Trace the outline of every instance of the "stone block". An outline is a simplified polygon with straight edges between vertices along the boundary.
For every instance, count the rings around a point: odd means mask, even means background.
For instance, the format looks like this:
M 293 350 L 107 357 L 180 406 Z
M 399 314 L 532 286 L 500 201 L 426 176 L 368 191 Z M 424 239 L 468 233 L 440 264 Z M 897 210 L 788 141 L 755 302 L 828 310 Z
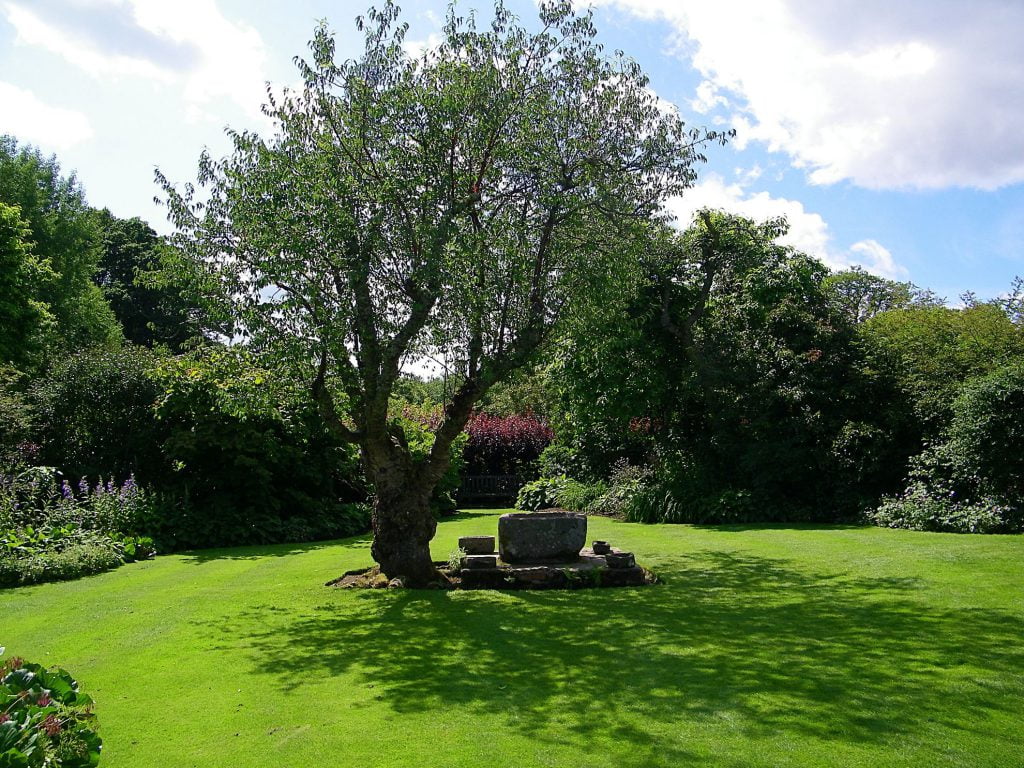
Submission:
M 562 511 L 547 511 L 527 513 L 512 513 L 499 516 L 498 527 L 499 552 L 502 560 L 511 563 L 543 561 L 556 561 L 569 562 L 577 559 L 586 539 L 587 519 L 584 514 Z
M 495 536 L 473 535 L 475 536 L 464 536 L 459 538 L 459 547 L 465 551 L 468 555 L 481 555 L 490 554 L 495 551 Z
M 497 567 L 497 557 L 492 554 L 478 554 L 476 555 L 468 555 L 464 558 L 463 565 L 463 569 L 492 569 Z

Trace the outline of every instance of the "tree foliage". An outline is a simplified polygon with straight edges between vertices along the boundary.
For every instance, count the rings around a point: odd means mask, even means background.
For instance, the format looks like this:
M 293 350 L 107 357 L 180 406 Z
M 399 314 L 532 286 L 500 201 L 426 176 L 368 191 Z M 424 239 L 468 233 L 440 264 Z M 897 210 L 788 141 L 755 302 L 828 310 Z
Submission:
M 856 323 L 863 322 L 880 313 L 896 309 L 903 309 L 911 306 L 922 307 L 942 306 L 942 300 L 930 291 L 920 289 L 911 283 L 895 281 L 869 273 L 859 266 L 830 274 L 826 279 L 826 286 L 833 293 L 838 304 L 848 319 Z
M 859 328 L 859 334 L 876 367 L 891 370 L 906 398 L 912 404 L 925 436 L 938 437 L 951 420 L 953 403 L 965 381 L 983 375 L 1024 356 L 1024 331 L 996 303 L 978 303 L 961 309 L 940 306 L 912 307 L 884 312 L 870 319 Z
M 647 276 L 621 310 L 612 311 L 601 325 L 577 328 L 562 351 L 563 414 L 556 422 L 561 439 L 575 440 L 592 461 L 591 478 L 607 476 L 616 459 L 659 464 L 666 488 L 682 500 L 688 519 L 716 520 L 835 516 L 859 503 L 852 495 L 858 484 L 867 495 L 900 478 L 898 461 L 891 477 L 888 426 L 878 421 L 876 405 L 883 397 L 880 380 L 864 368 L 854 341 L 853 325 L 836 306 L 827 284 L 828 270 L 822 263 L 776 243 L 785 230 L 784 221 L 757 222 L 705 210 L 687 232 L 654 231 L 647 257 Z
M 121 337 L 118 323 L 93 280 L 100 253 L 99 233 L 93 212 L 86 203 L 83 191 L 74 174 L 63 176 L 56 158 L 45 158 L 36 150 L 25 147 L 20 148 L 12 137 L 0 135 L 0 202 L 17 207 L 27 227 L 33 253 L 40 264 L 47 264 L 55 277 L 39 281 L 39 300 L 46 305 L 56 322 L 59 344 L 67 350 L 97 344 L 116 345 Z
M 56 277 L 46 260 L 38 258 L 33 252 L 30 229 L 21 216 L 20 208 L 0 202 L 0 330 L 0 365 L 5 363 L 20 368 L 33 367 L 39 363 L 41 354 L 54 330 L 55 321 L 48 305 L 43 299 L 47 287 L 56 281 Z
M 164 267 L 174 262 L 167 252 L 168 247 L 148 224 L 139 218 L 119 219 L 106 208 L 96 212 L 102 246 L 95 280 L 122 327 L 126 340 L 149 348 L 161 343 L 173 351 L 179 351 L 191 340 L 200 335 L 200 330 L 188 304 L 182 296 L 183 286 L 179 285 L 172 270 Z

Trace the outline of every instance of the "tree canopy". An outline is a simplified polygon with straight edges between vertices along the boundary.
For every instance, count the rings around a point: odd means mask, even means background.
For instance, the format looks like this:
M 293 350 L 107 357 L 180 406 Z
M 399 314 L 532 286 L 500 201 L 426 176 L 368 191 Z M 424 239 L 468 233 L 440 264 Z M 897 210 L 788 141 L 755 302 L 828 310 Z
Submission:
M 62 346 L 71 349 L 94 344 L 112 345 L 119 342 L 121 333 L 116 319 L 93 280 L 100 252 L 99 232 L 93 211 L 86 203 L 84 193 L 74 174 L 63 176 L 56 158 L 44 158 L 38 150 L 19 146 L 13 137 L 0 136 L 0 202 L 17 207 L 26 225 L 33 252 L 40 262 L 48 264 L 55 278 L 39 282 L 39 300 L 46 304 L 56 322 L 57 338 Z

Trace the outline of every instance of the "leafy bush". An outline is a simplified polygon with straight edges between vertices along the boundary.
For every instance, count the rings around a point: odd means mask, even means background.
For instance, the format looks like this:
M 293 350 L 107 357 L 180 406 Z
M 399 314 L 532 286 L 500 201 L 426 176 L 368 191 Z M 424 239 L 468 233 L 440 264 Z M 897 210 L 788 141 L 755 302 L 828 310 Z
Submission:
M 59 668 L 48 669 L 18 658 L 10 658 L 0 668 L 0 766 L 15 768 L 42 766 L 49 768 L 91 768 L 99 763 L 102 743 L 96 732 L 96 718 L 91 697 L 80 692 L 78 682 L 66 671 Z
M 594 503 L 605 495 L 609 487 L 604 482 L 588 483 L 566 477 L 564 484 L 555 493 L 556 506 L 567 510 L 579 512 L 588 512 Z
M 564 489 L 568 481 L 564 476 L 552 478 L 543 478 L 527 483 L 520 488 L 516 503 L 516 508 L 525 511 L 535 511 L 554 507 L 558 505 L 558 493 Z
M 135 348 L 113 352 L 89 351 L 68 358 L 32 388 L 44 458 L 70 477 L 109 477 L 134 483 L 134 476 L 146 487 L 145 504 L 134 510 L 114 495 L 99 495 L 88 507 L 97 516 L 130 515 L 135 521 L 110 521 L 120 533 L 154 536 L 162 550 L 331 538 L 364 532 L 370 519 L 362 503 L 367 495 L 355 448 L 332 439 L 303 392 L 287 380 L 253 364 L 244 350 L 208 349 L 189 357 L 172 358 Z
M 563 475 L 576 478 L 581 478 L 587 475 L 586 468 L 587 464 L 584 458 L 580 456 L 579 452 L 568 446 L 556 443 L 551 443 L 541 453 L 537 461 L 540 477 L 555 477 Z
M 158 497 L 150 530 L 162 550 L 269 543 L 351 535 L 368 518 L 356 503 L 366 500 L 367 492 L 355 448 L 331 438 L 305 393 L 287 379 L 254 364 L 244 351 L 216 349 L 191 357 L 164 359 L 154 372 L 162 393 L 155 411 L 167 433 L 162 448 L 170 469 L 155 488 Z
M 1024 530 L 1024 518 L 1019 507 L 1007 506 L 990 497 L 965 502 L 951 498 L 938 498 L 925 485 L 914 485 L 900 496 L 886 498 L 877 509 L 866 514 L 868 521 L 882 527 L 927 531 L 959 533 L 1014 533 Z
M 167 466 L 160 449 L 166 437 L 166 427 L 157 420 L 154 408 L 162 393 L 152 374 L 159 357 L 141 347 L 127 346 L 115 351 L 97 349 L 84 351 L 59 361 L 45 377 L 36 381 L 31 390 L 40 437 L 42 462 L 60 468 L 67 477 L 114 477 L 121 481 L 134 473 L 144 484 L 152 484 L 165 474 Z
M 866 516 L 877 525 L 925 530 L 971 533 L 1000 533 L 1024 530 L 1024 365 L 1015 364 L 967 383 L 952 406 L 952 420 L 942 442 L 927 448 L 911 461 L 906 487 L 901 494 L 885 498 L 878 508 Z
M 34 416 L 32 408 L 24 391 L 25 386 L 23 377 L 13 370 L 0 367 L 0 467 L 11 467 L 24 462 L 34 462 L 38 460 L 39 447 L 32 441 L 34 429 Z
M 33 554 L 19 557 L 0 553 L 0 586 L 16 586 L 55 581 L 70 580 L 116 568 L 125 562 L 124 548 L 108 537 L 95 536 L 89 543 L 73 544 L 59 550 L 45 549 Z
M 520 475 L 532 472 L 533 466 L 553 437 L 551 429 L 542 421 L 531 414 L 522 414 L 507 416 L 497 416 L 486 413 L 476 413 L 465 426 L 468 437 L 465 447 L 465 459 L 467 472 L 471 474 L 493 474 Z
M 1024 364 L 1017 363 L 968 383 L 953 404 L 953 418 L 947 434 L 947 450 L 956 472 L 962 478 L 974 480 L 981 491 L 1003 499 L 1019 501 L 1024 498 Z

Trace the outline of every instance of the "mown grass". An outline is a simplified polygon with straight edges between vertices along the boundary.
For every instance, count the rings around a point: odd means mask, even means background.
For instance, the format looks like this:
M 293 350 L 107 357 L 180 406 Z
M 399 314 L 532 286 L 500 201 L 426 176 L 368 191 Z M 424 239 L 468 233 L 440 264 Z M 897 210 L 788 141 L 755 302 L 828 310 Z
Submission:
M 11 653 L 69 668 L 96 699 L 105 743 L 103 766 L 335 766 L 339 767 L 580 766 L 1020 766 L 1024 689 L 1024 537 L 960 536 L 864 528 L 640 526 L 593 519 L 590 535 L 630 549 L 666 579 L 660 587 L 572 592 L 482 592 L 342 591 L 323 587 L 328 578 L 370 562 L 367 538 L 311 545 L 219 550 L 163 557 L 83 580 L 0 591 L 0 642 Z M 459 535 L 495 532 L 495 513 L 475 512 L 439 526 L 434 556 L 445 559 Z

